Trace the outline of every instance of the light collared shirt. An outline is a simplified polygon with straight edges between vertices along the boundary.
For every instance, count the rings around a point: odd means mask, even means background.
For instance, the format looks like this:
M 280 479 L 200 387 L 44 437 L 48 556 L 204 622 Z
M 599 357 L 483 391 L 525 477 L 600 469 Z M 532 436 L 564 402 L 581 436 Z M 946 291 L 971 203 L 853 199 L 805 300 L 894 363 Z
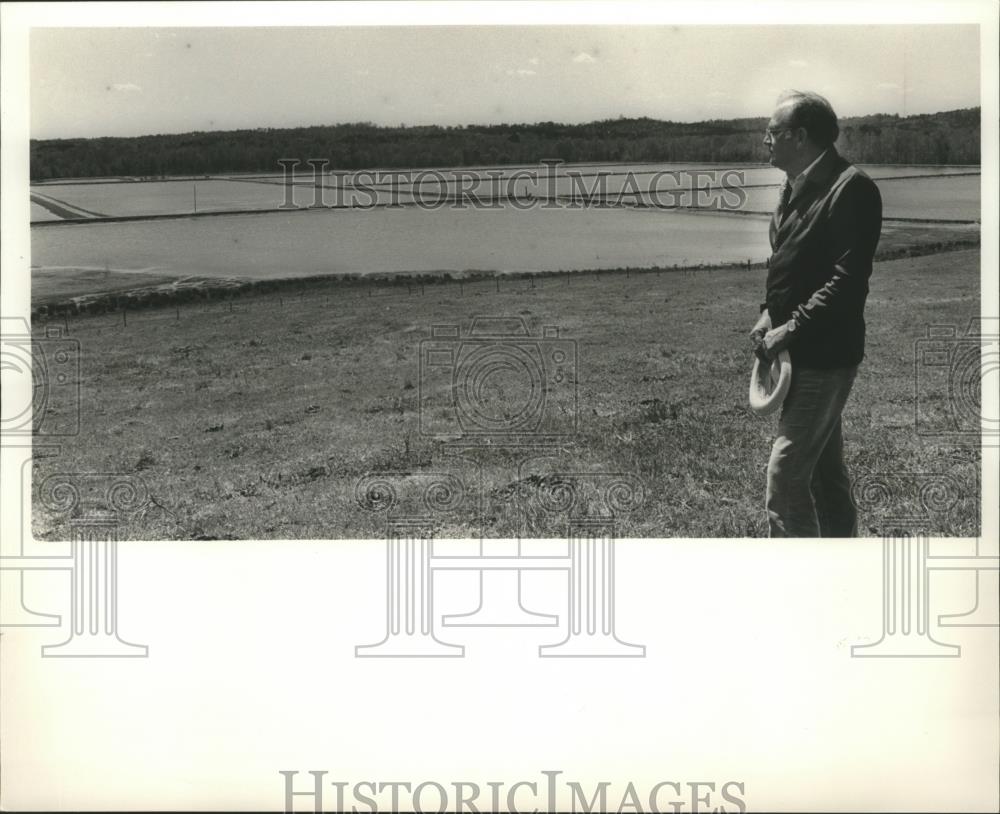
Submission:
M 792 190 L 791 197 L 795 198 L 808 178 L 810 174 L 825 156 L 830 151 L 828 147 L 807 167 L 793 179 L 787 181 L 791 186 Z

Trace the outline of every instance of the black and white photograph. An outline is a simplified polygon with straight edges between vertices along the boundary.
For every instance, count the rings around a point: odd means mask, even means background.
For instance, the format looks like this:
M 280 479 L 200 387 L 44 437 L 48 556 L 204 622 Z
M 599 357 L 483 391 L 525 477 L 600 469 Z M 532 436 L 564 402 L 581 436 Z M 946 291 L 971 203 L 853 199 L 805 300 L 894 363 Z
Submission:
M 134 539 L 380 538 L 380 519 L 354 497 L 363 475 L 445 468 L 459 476 L 463 508 L 441 517 L 439 537 L 547 536 L 545 498 L 570 489 L 576 469 L 626 473 L 644 485 L 643 501 L 620 528 L 630 537 L 843 537 L 881 533 L 919 494 L 920 484 L 867 483 L 863 476 L 909 468 L 938 474 L 947 496 L 927 519 L 925 532 L 940 536 L 978 536 L 979 364 L 980 307 L 980 35 L 976 26 L 649 26 L 35 29 L 31 35 L 31 324 L 79 344 L 84 368 L 35 415 L 40 437 L 60 437 L 60 455 L 36 459 L 36 478 L 74 468 L 137 475 L 150 493 L 149 505 L 127 527 Z M 32 527 L 37 538 L 65 538 L 66 520 L 49 516 L 36 488 Z
M 545 811 L 998 810 L 998 782 L 1000 307 L 998 303 L 998 8 L 996 3 L 491 3 L 3 3 L 2 529 L 0 803 L 5 810 Z

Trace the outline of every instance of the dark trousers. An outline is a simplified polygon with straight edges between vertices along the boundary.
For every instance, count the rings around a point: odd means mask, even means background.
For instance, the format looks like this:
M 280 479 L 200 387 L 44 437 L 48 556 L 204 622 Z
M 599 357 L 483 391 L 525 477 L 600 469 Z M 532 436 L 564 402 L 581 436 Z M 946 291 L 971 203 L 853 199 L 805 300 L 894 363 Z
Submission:
M 830 370 L 795 368 L 790 389 L 782 408 L 777 436 L 773 445 L 767 471 L 766 509 L 771 537 L 853 537 L 857 535 L 857 514 L 851 495 L 851 484 L 843 459 L 843 444 L 841 414 L 851 390 L 857 370 L 855 366 Z

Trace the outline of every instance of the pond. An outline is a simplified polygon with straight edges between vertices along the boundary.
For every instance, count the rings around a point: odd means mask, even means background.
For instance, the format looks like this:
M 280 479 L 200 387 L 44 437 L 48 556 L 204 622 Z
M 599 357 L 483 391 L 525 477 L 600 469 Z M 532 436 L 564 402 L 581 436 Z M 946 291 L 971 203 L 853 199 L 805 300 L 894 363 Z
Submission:
M 607 209 L 458 210 L 447 208 L 432 212 L 410 207 L 368 210 L 310 210 L 249 216 L 227 216 L 156 221 L 81 224 L 32 229 L 32 265 L 46 267 L 104 268 L 214 277 L 277 278 L 339 273 L 375 273 L 450 270 L 548 271 L 626 267 L 642 267 L 762 261 L 770 255 L 766 218 L 657 210 Z

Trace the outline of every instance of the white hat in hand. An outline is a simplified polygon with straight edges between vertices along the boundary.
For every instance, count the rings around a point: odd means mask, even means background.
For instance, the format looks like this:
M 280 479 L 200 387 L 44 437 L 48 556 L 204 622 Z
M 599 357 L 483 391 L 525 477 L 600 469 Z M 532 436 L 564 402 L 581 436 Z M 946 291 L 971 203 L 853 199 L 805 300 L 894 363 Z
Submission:
M 789 352 L 782 350 L 769 365 L 756 358 L 753 366 L 749 391 L 749 405 L 756 415 L 768 415 L 779 409 L 787 395 L 791 384 L 792 368 Z

